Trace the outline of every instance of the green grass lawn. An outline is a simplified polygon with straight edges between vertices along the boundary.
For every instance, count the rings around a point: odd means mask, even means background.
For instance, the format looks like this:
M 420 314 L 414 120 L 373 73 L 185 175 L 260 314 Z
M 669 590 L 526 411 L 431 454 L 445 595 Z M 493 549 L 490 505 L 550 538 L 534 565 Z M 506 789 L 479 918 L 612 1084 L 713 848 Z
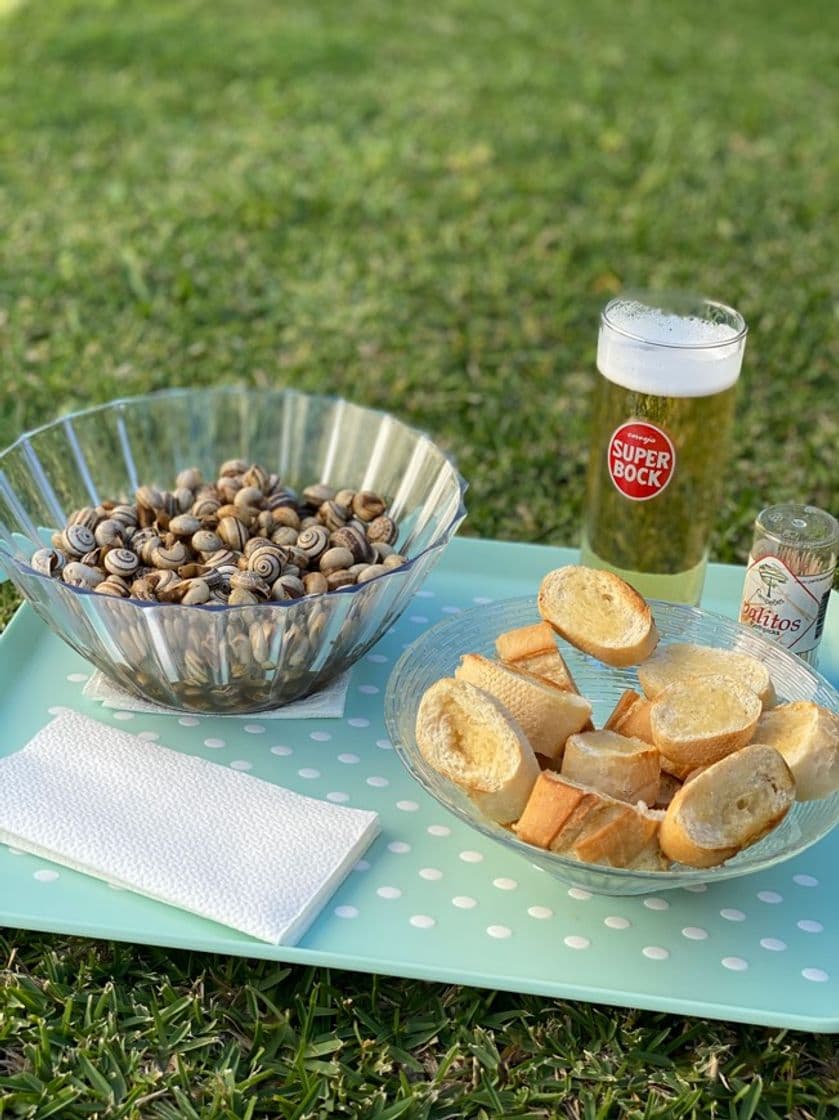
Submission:
M 691 286 L 736 305 L 752 327 L 714 557 L 742 563 L 758 508 L 776 500 L 802 499 L 836 505 L 836 227 L 832 217 L 839 146 L 835 84 L 839 19 L 828 0 L 687 1 L 438 0 L 436 4 L 174 0 L 0 0 L 0 447 L 25 429 L 72 408 L 165 386 L 235 382 L 325 390 L 388 409 L 427 429 L 454 453 L 470 482 L 468 534 L 573 544 L 580 516 L 597 315 L 609 295 L 625 285 Z M 7 931 L 0 941 L 0 1116 L 40 1118 L 421 1117 L 624 1117 L 829 1118 L 839 1106 L 839 1064 L 833 1039 L 358 975 Z M 7 585 L 0 589 L 0 620 L 16 600 Z

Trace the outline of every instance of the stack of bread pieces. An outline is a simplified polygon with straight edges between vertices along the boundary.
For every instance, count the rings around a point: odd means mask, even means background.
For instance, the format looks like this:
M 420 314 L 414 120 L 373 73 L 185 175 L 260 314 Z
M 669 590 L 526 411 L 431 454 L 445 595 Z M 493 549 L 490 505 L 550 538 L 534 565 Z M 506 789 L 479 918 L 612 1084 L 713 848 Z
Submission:
M 426 762 L 461 787 L 484 816 L 513 830 L 522 841 L 581 861 L 623 868 L 664 871 L 673 863 L 705 868 L 720 864 L 765 835 L 784 818 L 794 801 L 828 797 L 839 788 L 839 715 L 808 701 L 778 704 L 768 671 L 762 661 L 743 653 L 679 642 L 658 646 L 659 635 L 648 603 L 615 574 L 569 565 L 547 574 L 539 587 L 538 608 L 543 621 L 498 635 L 495 658 L 467 652 L 452 677 L 439 680 L 424 693 L 417 715 L 416 737 Z M 600 730 L 592 725 L 592 705 L 580 694 L 557 645 L 556 635 L 612 668 L 636 666 L 640 691 L 626 690 Z

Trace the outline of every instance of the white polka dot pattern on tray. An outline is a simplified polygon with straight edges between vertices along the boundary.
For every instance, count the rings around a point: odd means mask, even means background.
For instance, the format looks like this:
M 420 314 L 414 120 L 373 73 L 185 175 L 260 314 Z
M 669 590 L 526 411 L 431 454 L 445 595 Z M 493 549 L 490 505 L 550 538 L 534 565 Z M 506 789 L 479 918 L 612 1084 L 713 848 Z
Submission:
M 33 878 L 40 882 L 52 882 L 56 880 L 60 877 L 60 873 L 58 871 L 51 869 L 41 869 L 33 872 Z
M 645 946 L 642 950 L 643 955 L 650 960 L 659 961 L 667 960 L 670 955 L 669 950 L 663 947 L 654 945 L 652 946 Z

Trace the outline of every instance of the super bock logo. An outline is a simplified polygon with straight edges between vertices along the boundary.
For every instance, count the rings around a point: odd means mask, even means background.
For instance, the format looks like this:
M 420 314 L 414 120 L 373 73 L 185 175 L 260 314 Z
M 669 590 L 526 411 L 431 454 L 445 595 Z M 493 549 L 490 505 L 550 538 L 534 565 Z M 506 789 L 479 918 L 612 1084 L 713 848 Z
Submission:
M 676 453 L 673 443 L 665 432 L 650 423 L 642 421 L 629 421 L 616 429 L 610 439 L 607 454 L 609 473 L 616 488 L 626 497 L 635 501 L 644 501 L 655 497 L 665 489 L 673 475 L 676 463 Z

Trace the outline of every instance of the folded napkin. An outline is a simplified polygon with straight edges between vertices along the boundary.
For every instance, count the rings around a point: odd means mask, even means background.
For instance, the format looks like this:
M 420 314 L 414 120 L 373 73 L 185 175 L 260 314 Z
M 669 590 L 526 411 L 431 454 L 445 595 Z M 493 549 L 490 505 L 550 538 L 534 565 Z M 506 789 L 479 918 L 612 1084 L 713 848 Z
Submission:
M 337 718 L 343 717 L 350 674 L 349 670 L 315 693 L 277 709 L 251 713 L 246 716 L 228 716 L 224 713 L 211 713 L 215 716 L 229 718 L 272 719 Z M 155 714 L 182 715 L 182 711 L 155 704 L 137 697 L 110 681 L 104 674 L 97 670 L 86 683 L 83 692 L 84 696 L 101 702 L 104 707 Z
M 0 760 L 0 841 L 12 846 L 221 923 L 273 944 L 294 944 L 379 831 L 378 814 L 320 801 L 200 758 L 183 755 L 66 709 L 20 750 Z

